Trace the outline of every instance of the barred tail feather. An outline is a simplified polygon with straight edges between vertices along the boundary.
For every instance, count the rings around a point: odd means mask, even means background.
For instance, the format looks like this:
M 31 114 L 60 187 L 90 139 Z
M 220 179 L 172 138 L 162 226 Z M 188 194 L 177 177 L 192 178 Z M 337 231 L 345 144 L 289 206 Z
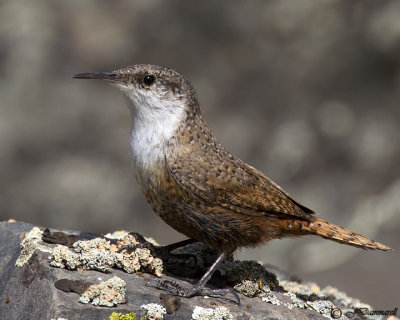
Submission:
M 340 243 L 365 249 L 380 250 L 386 251 L 393 250 L 389 247 L 361 235 L 357 233 L 334 224 L 318 218 L 311 222 L 300 220 L 289 220 L 289 219 L 281 221 L 281 224 L 284 230 L 284 234 L 293 236 L 309 234 L 317 235 L 323 238 Z

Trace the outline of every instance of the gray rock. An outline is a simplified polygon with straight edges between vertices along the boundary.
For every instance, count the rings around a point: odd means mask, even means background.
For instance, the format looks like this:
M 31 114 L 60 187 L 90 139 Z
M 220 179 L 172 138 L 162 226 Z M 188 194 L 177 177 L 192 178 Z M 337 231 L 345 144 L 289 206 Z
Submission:
M 160 298 L 161 291 L 145 286 L 146 281 L 156 276 L 145 273 L 129 274 L 117 269 L 110 269 L 107 273 L 91 270 L 70 270 L 52 267 L 48 261 L 53 248 L 58 245 L 38 241 L 36 250 L 31 252 L 26 261 L 16 266 L 16 261 L 20 254 L 20 244 L 24 234 L 32 230 L 34 226 L 21 222 L 0 222 L 0 320 L 25 319 L 84 319 L 88 320 L 108 319 L 113 312 L 125 314 L 130 313 L 136 313 L 137 320 L 147 315 L 149 319 L 164 315 L 164 319 L 216 319 L 218 313 L 221 316 L 217 319 L 325 319 L 322 314 L 328 310 L 320 310 L 314 306 L 334 306 L 331 301 L 320 299 L 318 303 L 311 304 L 300 300 L 293 294 L 288 294 L 279 286 L 270 290 L 267 283 L 260 284 L 259 295 L 254 297 L 247 297 L 240 293 L 241 302 L 240 306 L 221 298 L 211 298 L 195 297 L 188 299 L 182 298 L 179 304 L 179 308 L 172 314 L 166 314 Z M 102 307 L 79 302 L 80 296 L 77 292 L 86 290 L 90 284 L 97 284 L 118 277 L 126 283 L 125 302 L 114 307 Z M 181 277 L 177 278 L 163 274 L 162 278 L 176 281 L 188 285 Z M 231 260 L 227 265 L 234 265 L 237 271 L 239 262 Z M 76 289 L 65 289 L 70 285 Z M 229 273 L 225 265 L 224 273 Z M 269 272 L 263 269 L 262 274 Z M 24 255 L 27 250 L 23 249 Z M 169 300 L 164 297 L 163 301 Z M 252 290 L 251 295 L 256 291 Z

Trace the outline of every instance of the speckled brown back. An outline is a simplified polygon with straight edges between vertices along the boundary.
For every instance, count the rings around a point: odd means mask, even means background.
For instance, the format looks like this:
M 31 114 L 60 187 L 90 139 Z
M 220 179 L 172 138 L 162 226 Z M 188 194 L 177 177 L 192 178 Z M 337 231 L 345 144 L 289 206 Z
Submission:
M 229 153 L 215 138 L 199 115 L 189 113 L 187 121 L 177 133 L 172 153 L 167 156 L 167 166 L 171 175 L 185 190 L 207 202 L 214 203 L 220 206 L 245 215 L 256 216 L 271 215 L 277 217 L 292 216 L 307 220 L 314 220 L 313 211 L 303 206 L 294 200 L 277 185 L 260 172 Z

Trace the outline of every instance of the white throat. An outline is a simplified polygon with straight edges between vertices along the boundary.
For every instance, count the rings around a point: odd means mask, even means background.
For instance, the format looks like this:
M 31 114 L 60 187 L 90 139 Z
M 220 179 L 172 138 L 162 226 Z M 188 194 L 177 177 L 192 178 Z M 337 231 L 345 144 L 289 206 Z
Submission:
M 129 106 L 131 114 L 131 123 L 130 144 L 131 152 L 135 165 L 137 169 L 150 169 L 153 165 L 163 163 L 165 158 L 165 147 L 167 142 L 173 137 L 174 133 L 185 116 L 185 106 L 183 102 L 179 100 L 164 100 L 160 99 L 155 95 L 150 93 L 143 93 L 139 94 L 126 90 L 126 92 L 131 102 Z

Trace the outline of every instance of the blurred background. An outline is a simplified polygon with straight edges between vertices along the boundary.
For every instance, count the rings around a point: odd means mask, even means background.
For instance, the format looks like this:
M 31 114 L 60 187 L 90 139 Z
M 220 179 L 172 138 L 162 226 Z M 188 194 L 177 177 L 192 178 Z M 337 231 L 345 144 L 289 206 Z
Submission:
M 395 0 L 255 1 L 96 1 L 92 0 L 28 1 L 2 0 L 0 6 L 0 220 L 12 218 L 39 225 L 97 232 L 107 232 L 122 229 L 137 231 L 164 244 L 184 239 L 153 213 L 140 193 L 134 178 L 128 143 L 130 121 L 123 94 L 104 83 L 71 79 L 74 73 L 94 71 L 109 71 L 135 63 L 150 63 L 173 67 L 192 81 L 199 95 L 204 117 L 211 128 L 228 150 L 265 173 L 305 205 L 320 213 L 320 217 L 366 235 L 394 248 L 400 249 L 400 2 Z M 242 259 L 253 259 L 278 266 L 306 280 L 318 282 L 321 286 L 332 285 L 380 309 L 399 307 L 399 252 L 369 252 L 333 243 L 313 237 L 277 240 L 254 250 L 242 249 L 236 256 Z

